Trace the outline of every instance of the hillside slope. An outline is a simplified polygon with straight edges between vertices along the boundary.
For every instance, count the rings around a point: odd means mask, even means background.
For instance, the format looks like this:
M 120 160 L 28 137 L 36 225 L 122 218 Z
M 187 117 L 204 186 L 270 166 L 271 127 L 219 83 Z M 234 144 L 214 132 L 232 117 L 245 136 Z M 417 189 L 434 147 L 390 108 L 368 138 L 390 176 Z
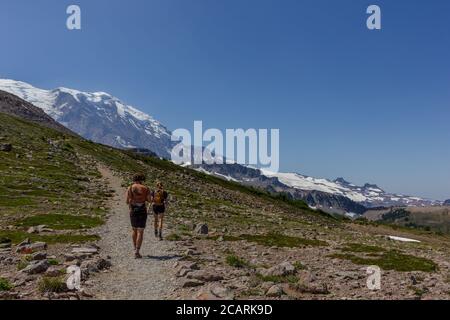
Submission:
M 4 91 L 0 91 L 0 112 L 16 116 L 22 118 L 49 128 L 52 128 L 58 131 L 69 134 L 75 134 L 65 127 L 54 120 L 41 109 L 22 99 L 14 95 Z
M 449 298 L 449 238 L 431 233 L 361 222 L 338 220 L 310 209 L 304 203 L 292 201 L 192 170 L 155 158 L 142 156 L 97 144 L 8 115 L 0 113 L 0 143 L 9 143 L 13 147 L 11 151 L 0 151 L 0 241 L 5 244 L 0 247 L 0 277 L 12 285 L 5 297 L 28 299 L 57 298 L 98 298 L 106 295 L 99 282 L 108 275 L 120 284 L 124 294 L 134 289 L 127 274 L 118 272 L 132 256 L 132 252 L 124 252 L 120 260 L 114 254 L 114 241 L 98 241 L 106 228 L 111 233 L 119 233 L 113 222 L 112 214 L 128 214 L 116 209 L 118 196 L 129 183 L 133 172 L 145 172 L 151 185 L 155 180 L 162 180 L 171 195 L 171 203 L 167 216 L 166 241 L 174 241 L 174 245 L 163 246 L 162 259 L 167 259 L 164 270 L 168 277 L 177 277 L 176 286 L 165 298 L 188 298 L 209 299 L 213 298 L 340 299 L 346 298 L 365 299 Z M 32 263 L 26 254 L 15 253 L 16 245 L 25 239 L 48 242 L 47 258 L 57 270 L 65 271 L 69 264 L 79 263 L 90 280 L 83 279 L 83 287 L 92 294 L 68 292 L 48 292 L 49 284 L 56 275 L 43 273 L 27 274 L 17 268 L 26 270 Z M 366 266 L 376 264 L 383 269 L 382 290 L 374 291 L 366 289 Z M 113 256 L 92 267 L 97 260 L 91 254 L 73 255 L 73 243 L 84 243 L 95 245 L 101 244 L 99 252 L 102 257 Z M 112 187 L 97 168 L 104 166 L 123 182 L 122 188 Z M 154 252 L 143 252 L 151 257 L 142 261 L 147 278 L 154 276 Z M 420 243 L 393 242 L 387 239 L 388 234 L 418 239 Z M 27 234 L 29 227 L 46 224 L 44 230 Z M 112 264 L 110 272 L 99 274 L 97 269 Z M 14 250 L 8 247 L 8 239 L 12 240 Z M 154 241 L 149 233 L 145 241 Z

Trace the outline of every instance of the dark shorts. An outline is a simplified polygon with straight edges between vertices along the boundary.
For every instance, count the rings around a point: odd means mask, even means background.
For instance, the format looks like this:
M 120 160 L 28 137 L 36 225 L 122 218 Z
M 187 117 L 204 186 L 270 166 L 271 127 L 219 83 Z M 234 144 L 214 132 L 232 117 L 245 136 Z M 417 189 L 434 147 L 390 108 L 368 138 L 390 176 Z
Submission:
M 145 206 L 142 207 L 144 208 L 139 208 L 134 210 L 132 209 L 130 213 L 131 227 L 137 229 L 144 229 L 146 228 L 147 218 L 147 211 Z
M 165 206 L 163 205 L 153 205 L 153 210 L 154 214 L 164 214 L 165 212 Z

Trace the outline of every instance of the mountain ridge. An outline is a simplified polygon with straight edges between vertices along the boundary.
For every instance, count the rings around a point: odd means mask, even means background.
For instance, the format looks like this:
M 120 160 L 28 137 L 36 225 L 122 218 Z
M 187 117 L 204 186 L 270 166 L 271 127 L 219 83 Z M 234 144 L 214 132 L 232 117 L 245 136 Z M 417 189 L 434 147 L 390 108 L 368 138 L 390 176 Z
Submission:
M 123 102 L 119 99 L 105 92 L 87 92 L 61 87 L 51 90 L 40 89 L 24 82 L 7 79 L 0 79 L 0 89 L 9 92 L 38 107 L 59 123 L 87 139 L 100 143 L 120 148 L 148 148 L 160 156 L 168 158 L 172 147 L 171 132 L 157 120 L 145 113 Z
M 356 214 L 361 214 L 369 208 L 397 206 L 419 206 L 442 205 L 440 201 L 390 193 L 386 192 L 375 184 L 366 183 L 364 186 L 358 186 L 349 182 L 342 178 L 338 178 L 332 181 L 327 179 L 310 177 L 296 173 L 275 173 L 264 170 L 242 166 L 237 164 L 233 165 L 204 165 L 193 166 L 195 169 L 249 185 L 260 187 L 272 192 L 286 193 L 294 199 L 298 199 L 306 201 L 312 207 L 317 207 L 325 211 L 330 211 L 339 213 Z

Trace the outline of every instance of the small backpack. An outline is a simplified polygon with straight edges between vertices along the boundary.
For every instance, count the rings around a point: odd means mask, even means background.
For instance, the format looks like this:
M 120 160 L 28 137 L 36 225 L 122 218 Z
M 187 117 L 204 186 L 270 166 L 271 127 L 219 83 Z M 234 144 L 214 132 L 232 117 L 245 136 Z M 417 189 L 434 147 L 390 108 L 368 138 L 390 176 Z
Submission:
M 159 205 L 163 205 L 164 203 L 164 191 L 162 190 L 158 190 L 156 191 L 155 191 L 153 199 L 154 204 Z

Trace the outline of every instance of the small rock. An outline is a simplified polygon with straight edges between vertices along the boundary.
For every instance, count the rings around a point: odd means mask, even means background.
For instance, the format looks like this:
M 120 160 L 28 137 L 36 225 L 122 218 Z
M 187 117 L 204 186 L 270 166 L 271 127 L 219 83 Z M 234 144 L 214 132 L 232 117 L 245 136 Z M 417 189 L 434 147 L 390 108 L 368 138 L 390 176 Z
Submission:
M 81 288 L 79 292 L 81 296 L 89 298 L 92 298 L 93 296 L 93 294 L 89 293 L 83 288 Z
M 63 269 L 52 266 L 46 270 L 45 275 L 49 277 L 56 277 L 62 275 L 63 273 L 62 271 Z
M 214 286 L 202 288 L 196 295 L 195 298 L 198 300 L 232 300 L 234 299 L 234 295 L 231 290 L 220 285 L 212 285 Z
M 288 262 L 284 262 L 280 264 L 272 267 L 268 269 L 264 269 L 260 271 L 263 276 L 285 276 L 294 274 L 296 271 L 295 267 L 290 263 Z
M 234 299 L 234 295 L 231 290 L 220 285 L 212 285 L 210 291 L 216 296 L 221 299 L 228 300 L 232 300 Z
M 207 224 L 200 224 L 196 226 L 195 231 L 197 234 L 206 235 L 210 232 L 209 231 Z
M 189 273 L 187 277 L 190 279 L 195 279 L 206 282 L 210 282 L 223 280 L 223 276 L 219 275 L 221 274 L 206 272 L 208 271 L 198 270 L 200 271 L 196 271 Z
M 72 250 L 72 254 L 94 254 L 98 253 L 98 248 L 90 247 L 82 247 L 78 248 L 73 248 Z
M 30 227 L 27 231 L 27 233 L 32 234 L 36 234 L 46 232 L 53 232 L 53 229 L 47 228 L 47 226 L 45 225 L 40 225 L 38 226 L 34 226 Z
M 205 283 L 199 280 L 193 279 L 187 279 L 182 283 L 182 287 L 184 288 L 193 287 L 201 286 Z
M 182 268 L 177 272 L 176 276 L 179 277 L 185 277 L 188 273 L 192 271 L 191 269 L 183 268 Z
M 283 289 L 278 285 L 272 285 L 274 286 L 270 287 L 266 294 L 266 296 L 271 297 L 280 297 L 283 293 Z
M 34 253 L 31 257 L 32 262 L 33 261 L 37 261 L 44 260 L 47 258 L 47 254 L 43 252 L 38 252 Z
M 6 143 L 8 144 L 2 144 L 4 143 L 0 144 L 0 151 L 7 152 L 8 152 L 12 151 L 12 144 Z

